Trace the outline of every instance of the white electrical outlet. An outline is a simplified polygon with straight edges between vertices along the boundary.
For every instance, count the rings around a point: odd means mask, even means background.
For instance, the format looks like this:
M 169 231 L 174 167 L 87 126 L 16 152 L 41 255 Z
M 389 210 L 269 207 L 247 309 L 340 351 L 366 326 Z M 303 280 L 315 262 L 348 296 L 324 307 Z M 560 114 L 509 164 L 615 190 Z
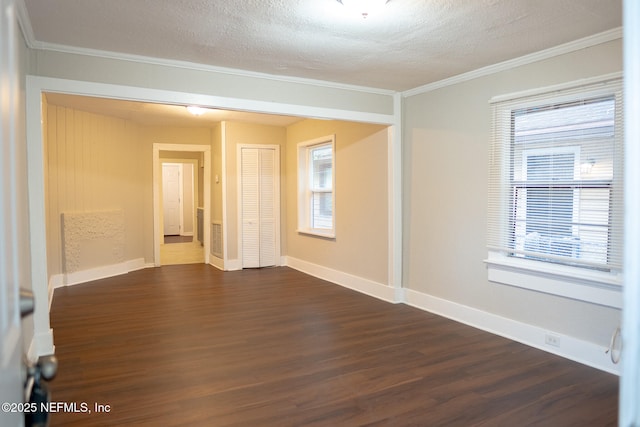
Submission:
M 545 337 L 545 344 L 550 345 L 548 346 L 560 347 L 560 337 L 556 335 L 550 334 L 546 334 Z

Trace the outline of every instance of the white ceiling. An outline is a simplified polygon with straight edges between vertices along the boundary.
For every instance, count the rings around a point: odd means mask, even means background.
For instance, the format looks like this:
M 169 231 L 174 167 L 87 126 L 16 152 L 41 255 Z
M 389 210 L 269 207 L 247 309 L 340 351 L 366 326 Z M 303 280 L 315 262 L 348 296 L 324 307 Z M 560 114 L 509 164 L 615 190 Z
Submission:
M 227 121 L 246 122 L 276 126 L 287 126 L 300 120 L 303 118 L 278 115 L 252 113 L 239 111 L 208 109 L 202 116 L 195 116 L 188 112 L 185 106 L 177 105 L 171 105 L 90 97 L 55 93 L 46 93 L 47 102 L 51 105 L 71 108 L 92 113 L 129 120 L 143 125 L 156 126 L 208 127 L 220 121 Z
M 381 12 L 364 19 L 360 16 L 346 14 L 345 7 L 336 0 L 25 0 L 33 34 L 33 46 L 42 48 L 98 51 L 194 63 L 288 77 L 303 78 L 396 91 L 404 91 L 494 64 L 526 55 L 622 26 L 622 0 L 390 0 Z

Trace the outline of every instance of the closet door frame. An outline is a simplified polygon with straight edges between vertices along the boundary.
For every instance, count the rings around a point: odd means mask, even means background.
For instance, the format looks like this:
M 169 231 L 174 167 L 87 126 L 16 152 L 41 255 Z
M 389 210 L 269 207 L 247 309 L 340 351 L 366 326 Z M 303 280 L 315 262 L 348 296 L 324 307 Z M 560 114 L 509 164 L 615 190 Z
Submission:
M 281 179 L 280 175 L 281 165 L 280 146 L 275 144 L 271 145 L 265 144 L 237 144 L 237 153 L 237 211 L 238 261 L 242 270 L 244 257 L 243 250 L 243 187 L 242 177 L 243 173 L 242 166 L 242 149 L 266 149 L 275 150 L 274 181 L 274 209 L 275 231 L 275 266 L 281 266 L 281 235 L 281 215 L 280 211 L 281 199 L 280 183 Z

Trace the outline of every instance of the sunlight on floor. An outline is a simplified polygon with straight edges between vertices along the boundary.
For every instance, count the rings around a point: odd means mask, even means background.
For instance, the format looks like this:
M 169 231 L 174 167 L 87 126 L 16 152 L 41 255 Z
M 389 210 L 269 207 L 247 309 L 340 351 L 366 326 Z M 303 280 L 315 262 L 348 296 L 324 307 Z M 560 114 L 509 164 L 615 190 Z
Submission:
M 160 246 L 160 253 L 161 265 L 187 264 L 198 263 L 204 263 L 204 248 L 197 242 L 162 244 Z

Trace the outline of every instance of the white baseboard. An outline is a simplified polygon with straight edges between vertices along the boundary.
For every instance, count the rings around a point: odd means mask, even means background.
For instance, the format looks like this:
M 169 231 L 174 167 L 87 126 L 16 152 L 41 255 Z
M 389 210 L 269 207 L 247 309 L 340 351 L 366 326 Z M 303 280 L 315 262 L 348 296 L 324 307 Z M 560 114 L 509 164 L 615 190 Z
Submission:
M 405 289 L 405 303 L 409 305 L 468 325 L 527 345 L 616 375 L 620 375 L 620 367 L 612 362 L 609 355 L 605 353 L 607 348 L 589 342 L 503 317 L 409 289 Z M 557 347 L 545 343 L 548 333 L 556 338 L 558 343 Z
M 209 255 L 209 264 L 219 269 L 220 270 L 224 271 L 224 260 L 213 255 Z
M 48 301 L 49 311 L 51 310 L 51 306 L 53 299 L 54 292 L 56 288 L 64 286 L 64 274 L 57 274 L 49 277 L 48 288 Z
M 69 286 L 115 276 L 150 267 L 154 267 L 154 263 L 146 264 L 143 258 L 139 258 L 120 263 L 84 270 L 66 274 L 60 274 L 54 275 L 50 278 L 49 283 L 50 292 L 53 289 L 65 286 Z
M 620 367 L 612 362 L 604 347 L 566 335 L 503 317 L 467 306 L 439 298 L 406 288 L 398 289 L 367 279 L 292 257 L 282 256 L 280 264 L 390 303 L 403 303 L 524 344 L 616 375 L 620 375 Z M 155 266 L 147 263 L 141 258 L 114 265 L 87 270 L 67 275 L 53 275 L 49 282 L 50 296 L 55 288 L 71 285 L 127 273 L 131 271 Z M 29 350 L 29 357 L 53 353 L 53 336 L 51 331 L 47 334 L 38 334 L 33 340 Z M 225 271 L 242 270 L 242 265 L 239 259 L 229 260 L 225 263 L 219 258 L 210 255 L 210 265 Z M 550 333 L 560 345 L 554 347 L 546 343 L 546 337 Z
M 364 278 L 298 259 L 291 257 L 283 257 L 285 262 L 282 264 L 315 277 L 325 280 L 385 301 L 393 303 L 402 302 L 402 295 L 401 290 Z
M 33 337 L 28 349 L 26 357 L 30 363 L 35 363 L 40 356 L 46 355 L 50 355 L 55 354 L 55 348 L 53 338 L 53 331 L 54 330 L 50 329 L 46 332 L 36 333 Z
M 235 271 L 242 270 L 242 264 L 241 260 L 237 259 L 228 259 L 224 264 L 224 270 L 227 271 Z

